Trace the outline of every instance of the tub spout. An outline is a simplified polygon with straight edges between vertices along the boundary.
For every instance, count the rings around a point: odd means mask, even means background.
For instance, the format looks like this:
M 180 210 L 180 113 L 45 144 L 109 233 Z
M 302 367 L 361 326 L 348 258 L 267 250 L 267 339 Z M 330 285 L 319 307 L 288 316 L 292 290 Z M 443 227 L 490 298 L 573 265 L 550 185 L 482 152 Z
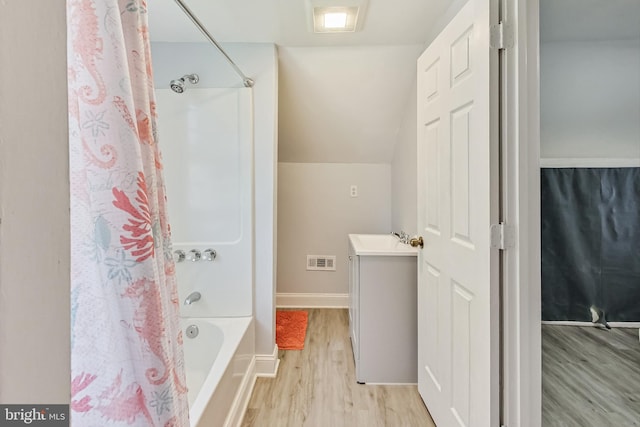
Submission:
M 196 301 L 200 300 L 201 298 L 201 293 L 196 291 L 197 292 L 192 292 L 192 293 L 188 295 L 184 302 L 185 305 L 189 305 Z

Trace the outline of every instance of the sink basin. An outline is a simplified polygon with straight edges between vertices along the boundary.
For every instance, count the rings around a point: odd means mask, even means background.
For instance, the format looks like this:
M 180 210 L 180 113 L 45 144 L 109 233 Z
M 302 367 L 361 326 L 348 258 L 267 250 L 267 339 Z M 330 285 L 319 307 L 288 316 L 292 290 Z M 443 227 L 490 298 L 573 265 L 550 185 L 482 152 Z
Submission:
M 395 235 L 389 234 L 349 234 L 348 236 L 357 256 L 358 255 L 389 256 L 417 256 L 418 250 L 407 244 L 401 243 L 399 239 Z

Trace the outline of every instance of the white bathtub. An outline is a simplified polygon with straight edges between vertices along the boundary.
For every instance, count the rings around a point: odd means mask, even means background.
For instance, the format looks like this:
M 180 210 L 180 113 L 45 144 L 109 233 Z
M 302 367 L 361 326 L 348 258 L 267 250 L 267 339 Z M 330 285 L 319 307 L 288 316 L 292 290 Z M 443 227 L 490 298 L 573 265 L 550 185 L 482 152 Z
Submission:
M 236 318 L 181 318 L 181 324 L 183 329 L 186 377 L 188 392 L 190 422 L 192 427 L 236 426 L 241 420 L 253 385 L 254 369 L 253 361 L 254 349 L 254 325 L 251 317 L 238 317 Z M 190 339 L 186 333 L 186 328 L 190 325 L 196 325 L 199 330 L 198 336 Z

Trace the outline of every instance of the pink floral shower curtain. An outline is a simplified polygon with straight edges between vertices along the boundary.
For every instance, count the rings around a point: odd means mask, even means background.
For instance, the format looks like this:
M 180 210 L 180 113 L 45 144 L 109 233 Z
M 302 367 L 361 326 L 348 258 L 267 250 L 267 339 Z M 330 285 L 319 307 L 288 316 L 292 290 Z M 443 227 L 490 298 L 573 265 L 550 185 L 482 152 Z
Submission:
M 73 426 L 189 426 L 188 409 L 182 349 L 182 336 L 178 323 L 179 307 L 167 218 L 161 159 L 157 144 L 155 104 L 145 0 L 67 0 L 72 266 L 71 302 L 72 306 L 71 329 L 71 418 Z

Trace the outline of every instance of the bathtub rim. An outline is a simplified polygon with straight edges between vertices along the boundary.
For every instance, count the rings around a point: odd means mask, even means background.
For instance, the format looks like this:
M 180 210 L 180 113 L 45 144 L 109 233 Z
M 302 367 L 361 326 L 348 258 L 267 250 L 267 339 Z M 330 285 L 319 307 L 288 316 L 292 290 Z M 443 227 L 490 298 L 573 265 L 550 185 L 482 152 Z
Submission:
M 212 366 L 207 375 L 193 403 L 189 408 L 190 426 L 197 426 L 200 421 L 224 374 L 229 368 L 241 342 L 247 333 L 254 320 L 253 316 L 240 316 L 238 317 L 182 317 L 181 319 L 184 323 L 195 324 L 201 322 L 214 324 L 222 329 L 223 335 L 223 343 Z M 230 337 L 234 337 L 233 341 L 229 341 Z M 184 369 L 188 372 L 188 366 Z

